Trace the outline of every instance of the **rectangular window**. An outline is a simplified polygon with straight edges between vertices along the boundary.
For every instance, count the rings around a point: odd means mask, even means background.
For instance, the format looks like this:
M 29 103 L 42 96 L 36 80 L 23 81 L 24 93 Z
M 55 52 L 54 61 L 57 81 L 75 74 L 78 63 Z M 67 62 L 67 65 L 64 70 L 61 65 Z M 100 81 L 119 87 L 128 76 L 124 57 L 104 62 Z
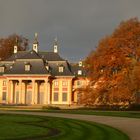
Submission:
M 6 92 L 3 92 L 2 99 L 2 100 L 6 100 Z
M 62 86 L 67 86 L 68 84 L 68 82 L 66 81 L 62 81 Z
M 54 81 L 54 86 L 58 86 L 58 81 Z
M 6 86 L 6 81 L 3 81 L 3 86 Z
M 62 93 L 62 101 L 67 101 L 67 93 L 65 92 L 66 93 Z
M 59 68 L 59 72 L 63 72 L 64 70 L 63 66 L 60 66 Z
M 58 101 L 58 92 L 54 92 L 54 101 Z
M 4 67 L 0 67 L 0 72 L 4 73 L 2 72 L 4 72 Z
M 78 75 L 82 75 L 82 70 L 78 70 Z
M 30 71 L 30 65 L 25 65 L 25 71 Z

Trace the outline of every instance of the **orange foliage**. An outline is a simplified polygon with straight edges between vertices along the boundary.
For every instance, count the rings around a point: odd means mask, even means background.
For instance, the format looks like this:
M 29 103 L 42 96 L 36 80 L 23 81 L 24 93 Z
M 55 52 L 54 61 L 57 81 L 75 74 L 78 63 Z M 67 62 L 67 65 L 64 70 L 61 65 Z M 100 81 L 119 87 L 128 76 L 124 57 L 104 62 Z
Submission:
M 103 84 L 98 87 L 100 88 L 92 88 L 92 94 L 98 94 L 98 102 L 102 103 L 111 104 L 115 104 L 127 103 L 129 104 L 135 101 L 135 95 L 140 89 L 140 56 L 140 22 L 137 18 L 133 18 L 129 20 L 121 23 L 118 27 L 110 36 L 106 37 L 100 41 L 96 50 L 91 52 L 85 61 L 86 67 L 89 73 L 88 74 L 90 81 L 96 83 L 102 78 L 105 82 L 101 83 Z M 82 96 L 86 96 L 87 93 L 86 93 Z
M 16 45 L 16 40 L 18 40 L 18 50 L 26 50 L 28 45 L 28 39 L 25 38 L 21 36 L 15 34 L 13 35 L 12 35 L 6 38 L 1 38 L 0 41 L 0 59 L 2 60 L 7 58 L 12 55 L 14 48 L 15 43 Z

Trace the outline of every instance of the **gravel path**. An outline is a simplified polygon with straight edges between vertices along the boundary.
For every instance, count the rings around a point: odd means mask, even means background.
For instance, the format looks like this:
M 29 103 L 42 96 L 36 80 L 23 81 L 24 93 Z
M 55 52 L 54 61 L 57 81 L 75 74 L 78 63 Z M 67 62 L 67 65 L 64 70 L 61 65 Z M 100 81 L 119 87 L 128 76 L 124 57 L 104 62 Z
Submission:
M 16 112 L 12 111 L 0 111 L 0 113 L 6 113 L 15 114 L 19 114 L 36 115 L 45 116 L 58 117 L 69 118 L 82 120 L 91 121 L 104 124 L 111 126 L 120 130 L 128 135 L 131 139 L 132 140 L 140 140 L 140 119 L 133 118 L 117 117 L 103 116 L 87 115 L 70 114 L 56 113 L 52 113 L 36 112 L 23 112 L 25 111 L 20 112 L 14 111 Z

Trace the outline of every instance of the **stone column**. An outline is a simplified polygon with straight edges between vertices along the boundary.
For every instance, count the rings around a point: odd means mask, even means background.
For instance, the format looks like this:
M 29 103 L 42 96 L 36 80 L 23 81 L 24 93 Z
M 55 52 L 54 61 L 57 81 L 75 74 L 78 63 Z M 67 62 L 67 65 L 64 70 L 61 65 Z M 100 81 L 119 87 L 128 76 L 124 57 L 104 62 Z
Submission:
M 37 104 L 38 102 L 38 86 L 39 86 L 38 82 L 35 82 L 35 86 L 34 89 L 35 87 L 34 92 L 34 104 Z
M 13 99 L 14 95 L 13 97 L 14 91 L 14 84 L 12 80 L 10 82 L 10 92 L 9 99 L 10 97 L 9 102 L 11 104 L 15 103 L 14 102 L 14 97 Z
M 47 84 L 48 80 L 45 80 L 44 83 L 44 104 L 47 104 L 48 100 L 48 96 L 47 93 L 48 95 L 47 86 L 48 82 Z
M 50 87 L 50 83 L 48 81 L 47 86 L 47 104 L 50 104 L 50 93 L 51 95 Z
M 22 94 L 22 80 L 19 80 L 19 103 L 22 104 L 22 97 L 23 99 Z
M 11 81 L 7 80 L 7 84 L 6 95 L 6 103 L 8 104 L 10 101 L 10 82 Z
M 17 88 L 17 83 L 19 82 L 15 81 L 14 84 L 14 95 L 13 100 L 14 98 L 14 104 L 16 104 L 16 98 L 17 94 L 16 96 Z
M 72 97 L 72 80 L 69 80 L 69 84 L 68 97 L 68 101 L 69 105 L 71 105 Z
M 32 80 L 32 100 L 31 104 L 35 104 L 35 80 Z
M 25 97 L 24 103 L 26 104 L 27 103 L 26 99 L 27 93 L 27 85 L 28 81 L 26 81 L 24 82 L 25 86 L 25 90 L 24 99 Z
M 25 84 L 27 83 L 23 82 L 21 84 L 22 88 L 21 97 L 20 95 L 21 99 L 21 103 L 24 104 L 25 104 L 25 93 L 26 89 L 24 88 L 26 88 Z

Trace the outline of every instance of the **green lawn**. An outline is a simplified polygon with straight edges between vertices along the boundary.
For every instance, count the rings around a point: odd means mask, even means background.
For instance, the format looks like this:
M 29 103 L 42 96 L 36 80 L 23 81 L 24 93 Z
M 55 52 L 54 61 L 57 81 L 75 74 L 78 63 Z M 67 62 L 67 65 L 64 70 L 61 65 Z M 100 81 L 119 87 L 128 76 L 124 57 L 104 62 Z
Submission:
M 129 140 L 129 138 L 123 133 L 116 129 L 112 128 L 108 126 L 95 123 L 77 120 L 60 118 L 46 117 L 38 116 L 16 115 L 0 114 L 0 140 L 51 140 Z
M 104 116 L 108 116 L 123 117 L 136 118 L 140 118 L 140 111 L 100 111 L 92 110 L 86 109 L 88 110 L 77 109 L 73 110 L 75 109 L 65 110 L 51 110 L 47 109 L 49 110 L 45 109 L 47 110 L 43 109 L 45 110 L 39 110 L 42 112 L 57 113 L 61 113 L 80 114 L 93 115 Z

